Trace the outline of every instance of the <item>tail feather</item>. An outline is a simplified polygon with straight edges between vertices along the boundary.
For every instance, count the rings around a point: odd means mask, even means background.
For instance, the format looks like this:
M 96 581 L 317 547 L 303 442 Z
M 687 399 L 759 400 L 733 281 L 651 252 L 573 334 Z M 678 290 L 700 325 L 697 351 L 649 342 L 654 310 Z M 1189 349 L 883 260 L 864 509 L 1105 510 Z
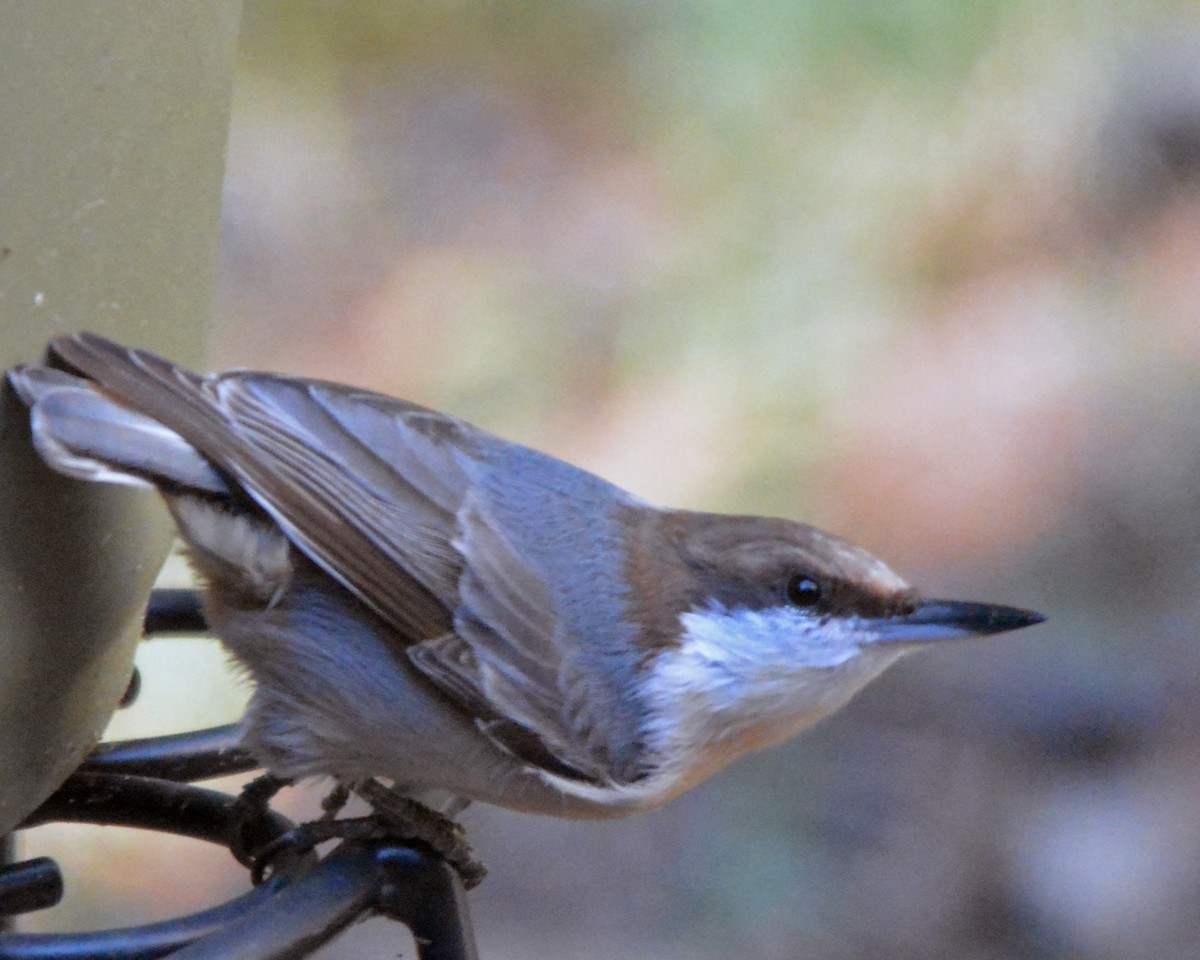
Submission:
M 57 471 L 80 479 L 152 488 L 167 486 L 226 496 L 231 492 L 226 480 L 191 444 L 157 420 L 131 410 L 98 391 L 89 381 L 59 370 L 26 365 L 9 371 L 10 384 L 30 409 L 30 419 L 34 442 L 41 456 Z
M 201 376 L 148 351 L 128 347 L 93 333 L 83 332 L 51 340 L 49 349 L 54 361 L 94 382 L 98 392 L 155 420 L 181 436 L 207 461 L 224 465 L 252 459 L 247 441 L 231 426 L 214 394 L 219 378 Z

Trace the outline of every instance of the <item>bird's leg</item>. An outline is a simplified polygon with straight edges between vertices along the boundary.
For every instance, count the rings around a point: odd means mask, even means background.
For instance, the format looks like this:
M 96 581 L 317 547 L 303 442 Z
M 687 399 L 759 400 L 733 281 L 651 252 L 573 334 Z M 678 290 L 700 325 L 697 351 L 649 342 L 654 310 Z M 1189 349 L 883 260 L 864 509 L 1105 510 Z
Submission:
M 237 802 L 239 812 L 235 819 L 234 834 L 230 847 L 238 861 L 250 868 L 253 882 L 259 885 L 281 856 L 303 855 L 327 840 L 369 840 L 396 839 L 417 843 L 427 848 L 455 869 L 468 889 L 480 884 L 487 871 L 473 856 L 461 826 L 449 818 L 372 780 L 361 781 L 350 787 L 340 784 L 322 801 L 323 814 L 318 820 L 303 824 L 267 843 L 254 843 L 254 826 L 265 815 L 270 798 L 291 782 L 268 774 L 247 784 Z M 371 804 L 373 813 L 365 817 L 335 819 L 348 800 L 352 791 Z
M 334 788 L 321 802 L 322 814 L 320 821 L 333 821 L 346 805 L 351 795 L 350 787 L 338 782 Z
M 293 781 L 266 773 L 247 783 L 235 802 L 230 825 L 229 850 L 242 866 L 252 867 L 257 850 L 263 846 L 263 822 L 269 811 L 269 803 L 277 793 L 285 787 L 291 785 Z
M 370 804 L 380 825 L 391 835 L 423 844 L 456 869 L 468 890 L 477 885 L 486 875 L 486 868 L 474 858 L 462 827 L 452 819 L 414 800 L 384 786 L 376 780 L 370 779 L 355 784 L 352 790 Z

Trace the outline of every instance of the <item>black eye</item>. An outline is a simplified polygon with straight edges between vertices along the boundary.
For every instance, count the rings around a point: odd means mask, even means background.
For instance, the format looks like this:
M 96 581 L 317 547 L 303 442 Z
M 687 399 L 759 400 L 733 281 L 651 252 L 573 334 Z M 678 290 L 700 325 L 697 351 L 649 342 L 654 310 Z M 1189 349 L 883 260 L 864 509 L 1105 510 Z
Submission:
M 791 577 L 787 583 L 786 592 L 788 601 L 796 607 L 811 607 L 819 603 L 822 597 L 822 591 L 818 582 L 811 577 L 802 574 Z

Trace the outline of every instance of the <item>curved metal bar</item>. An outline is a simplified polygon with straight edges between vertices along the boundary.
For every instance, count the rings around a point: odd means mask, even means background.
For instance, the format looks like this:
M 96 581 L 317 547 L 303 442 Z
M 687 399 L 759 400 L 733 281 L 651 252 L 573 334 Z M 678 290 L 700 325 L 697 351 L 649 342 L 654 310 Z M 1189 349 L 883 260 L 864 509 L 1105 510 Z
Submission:
M 41 857 L 0 868 L 0 916 L 9 916 L 43 909 L 54 906 L 61 900 L 63 893 L 63 882 L 61 872 L 53 859 L 46 857 Z
M 408 926 L 421 960 L 478 960 L 463 890 L 454 872 L 438 859 L 386 841 L 343 844 L 316 867 L 290 882 L 278 878 L 223 906 L 175 920 L 140 927 L 81 934 L 0 935 L 0 960 L 151 960 L 169 953 L 178 960 L 300 960 L 372 910 Z
M 151 593 L 145 617 L 143 630 L 145 635 L 209 633 L 209 627 L 204 616 L 199 592 L 191 589 L 155 589 Z
M 478 960 L 463 887 L 456 873 L 440 859 L 390 841 L 347 842 L 319 863 L 314 853 L 285 857 L 268 882 L 223 905 L 176 919 L 137 927 L 78 934 L 4 934 L 4 909 L 17 913 L 50 905 L 62 895 L 62 880 L 56 864 L 47 858 L 6 867 L 0 857 L 0 960 L 150 960 L 170 954 L 183 960 L 299 960 L 372 910 L 409 927 L 421 960 Z M 294 827 L 289 820 L 271 811 L 249 823 L 235 797 L 189 785 L 188 781 L 255 769 L 258 765 L 239 746 L 236 724 L 182 734 L 98 745 L 79 771 L 21 825 L 22 829 L 54 821 L 117 825 L 164 831 L 229 846 L 237 830 L 251 848 L 258 849 Z M 146 617 L 146 634 L 207 632 L 197 592 L 188 590 L 154 591 Z
M 347 844 L 328 856 L 321 864 L 303 878 L 282 890 L 268 903 L 174 954 L 180 960 L 287 960 L 306 956 L 372 908 L 377 898 L 380 879 L 373 852 L 369 847 Z
M 0 836 L 0 869 L 8 869 L 16 862 L 15 845 L 15 834 L 10 833 Z M 11 917 L 0 910 L 0 934 L 11 930 L 13 926 Z
M 387 845 L 376 848 L 376 857 L 384 882 L 378 906 L 381 913 L 407 926 L 413 934 L 420 960 L 477 960 L 477 950 L 467 905 L 465 889 L 457 873 L 443 861 L 407 847 Z
M 180 782 L 187 782 L 255 770 L 260 766 L 239 744 L 239 729 L 236 723 L 180 734 L 102 743 L 97 746 L 80 767 L 80 772 L 128 774 Z
M 243 827 L 236 797 L 194 786 L 116 774 L 77 773 L 21 826 L 26 828 L 54 821 L 80 822 L 160 830 L 227 846 L 236 828 Z M 179 918 L 143 926 L 79 934 L 0 934 L 0 960 L 148 960 L 168 954 L 261 908 L 317 861 L 312 854 L 283 862 L 270 881 L 221 906 Z M 256 844 L 268 842 L 293 828 L 292 822 L 272 811 L 254 823 Z
M 374 910 L 410 928 L 420 960 L 478 960 L 466 909 L 465 894 L 456 874 L 444 862 L 420 852 L 385 841 L 346 842 L 326 858 L 317 868 L 279 893 L 272 902 L 174 955 L 175 960 L 298 960 L 323 945 L 364 914 Z
M 221 929 L 268 904 L 285 884 L 285 879 L 273 879 L 241 896 L 220 906 L 176 919 L 141 926 L 75 934 L 0 934 L 0 960 L 154 960 Z
M 228 847 L 234 831 L 246 827 L 237 798 L 220 792 L 190 785 L 127 775 L 99 773 L 76 773 L 20 826 L 24 829 L 50 822 L 71 822 L 121 826 L 162 831 L 214 843 Z M 247 840 L 256 847 L 270 842 L 296 826 L 277 812 L 267 811 L 253 827 L 257 832 Z

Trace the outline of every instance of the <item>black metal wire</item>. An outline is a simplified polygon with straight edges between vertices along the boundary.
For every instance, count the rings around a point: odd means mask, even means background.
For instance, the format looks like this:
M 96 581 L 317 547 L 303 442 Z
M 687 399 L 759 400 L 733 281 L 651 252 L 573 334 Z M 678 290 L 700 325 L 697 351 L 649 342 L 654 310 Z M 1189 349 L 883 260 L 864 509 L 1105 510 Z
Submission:
M 50 822 L 71 822 L 123 826 L 164 831 L 228 846 L 235 830 L 243 826 L 235 797 L 203 788 L 138 777 L 103 774 L 75 774 L 21 825 L 23 829 Z M 281 889 L 316 863 L 313 856 L 280 863 L 280 869 L 268 882 L 223 905 L 173 920 L 136 927 L 77 934 L 0 934 L 0 960 L 32 960 L 36 958 L 71 958 L 94 960 L 152 960 L 217 930 L 268 902 Z M 262 831 L 256 842 L 268 841 L 293 828 L 291 821 L 273 812 L 255 823 Z
M 255 770 L 260 766 L 239 744 L 238 725 L 232 724 L 179 734 L 104 743 L 98 745 L 80 767 L 81 771 L 131 774 L 179 782 L 190 782 Z
M 5 932 L 5 916 L 53 905 L 62 894 L 62 880 L 56 864 L 47 857 L 13 865 L 11 838 L 0 837 L 0 960 L 150 960 L 170 954 L 183 960 L 299 960 L 367 913 L 378 913 L 405 925 L 412 932 L 420 960 L 478 960 L 463 889 L 457 874 L 438 858 L 390 840 L 348 841 L 319 862 L 312 852 L 282 857 L 268 881 L 226 904 L 169 921 L 122 929 L 73 934 L 21 934 Z M 193 781 L 255 769 L 256 763 L 238 746 L 236 725 L 181 734 L 100 745 L 70 779 L 19 827 L 24 829 L 54 821 L 105 824 L 164 831 L 229 846 L 238 830 L 256 848 L 292 829 L 290 821 L 274 812 L 250 822 L 235 797 L 189 784 Z M 197 597 L 192 591 L 154 591 L 146 618 L 146 633 L 193 633 L 207 630 Z
M 191 589 L 157 589 L 152 591 L 144 621 L 144 632 L 147 637 L 168 634 L 203 634 L 208 632 L 208 625 L 203 613 L 199 592 Z
M 303 878 L 284 889 L 256 914 L 248 915 L 174 955 L 177 960 L 285 960 L 304 957 L 366 913 L 376 911 L 409 927 L 422 960 L 477 960 L 474 940 L 466 915 L 465 898 L 456 874 L 442 861 L 393 843 L 375 842 L 343 844 Z
M 13 834 L 0 835 L 0 871 L 10 871 L 15 865 L 15 838 Z M 0 935 L 12 928 L 12 923 L 7 913 L 3 908 L 4 901 L 0 899 Z M 10 897 L 14 894 L 10 888 Z
M 466 892 L 458 874 L 444 862 L 407 847 L 391 844 L 377 847 L 376 858 L 384 880 L 378 908 L 385 916 L 404 924 L 413 932 L 420 960 L 477 960 L 477 950 L 466 900 Z
M 0 960 L 150 960 L 170 954 L 184 960 L 231 958 L 285 960 L 304 957 L 365 914 L 376 912 L 405 925 L 411 931 L 421 960 L 477 960 L 462 884 L 452 869 L 437 858 L 390 841 L 347 842 L 319 863 L 312 854 L 285 860 L 263 885 L 224 905 L 173 920 L 136 927 L 77 934 L 0 934 Z M 125 775 L 76 774 L 21 826 L 25 828 L 57 820 L 157 829 L 226 845 L 238 825 L 235 797 L 199 787 Z M 271 813 L 268 829 L 256 842 L 278 836 L 291 825 L 284 817 Z M 36 870 L 25 875 L 27 886 L 16 897 L 31 898 Z
M 63 894 L 63 885 L 61 873 L 56 863 L 49 857 L 40 857 L 25 862 L 8 864 L 0 868 L 0 916 L 9 916 L 48 908 L 58 904 Z
M 232 830 L 241 823 L 242 810 L 235 797 L 213 790 L 151 778 L 118 774 L 76 773 L 37 810 L 22 823 L 20 829 L 26 829 L 50 822 L 68 822 L 131 827 L 165 832 L 228 846 Z M 261 836 L 253 838 L 255 843 L 266 843 L 293 829 L 296 825 L 278 813 L 268 812 L 262 819 Z

